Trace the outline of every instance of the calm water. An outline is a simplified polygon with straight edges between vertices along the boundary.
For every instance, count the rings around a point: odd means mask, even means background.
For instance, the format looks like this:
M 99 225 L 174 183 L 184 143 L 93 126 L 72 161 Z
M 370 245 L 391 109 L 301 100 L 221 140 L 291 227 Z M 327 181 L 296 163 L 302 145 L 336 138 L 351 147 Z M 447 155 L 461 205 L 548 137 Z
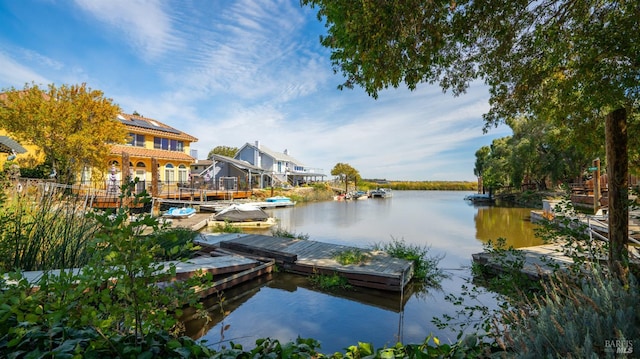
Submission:
M 430 320 L 445 313 L 453 314 L 456 308 L 443 298 L 448 293 L 457 293 L 470 275 L 471 254 L 482 251 L 482 244 L 490 239 L 505 238 L 508 244 L 519 247 L 541 244 L 540 240 L 535 238 L 529 218 L 530 209 L 493 207 L 487 206 L 475 207 L 462 200 L 469 192 L 439 191 L 395 191 L 393 198 L 327 202 L 298 205 L 294 207 L 268 210 L 279 222 L 281 227 L 296 233 L 309 234 L 311 240 L 362 247 L 395 239 L 422 246 L 430 246 L 431 255 L 445 255 L 439 265 L 451 276 L 442 282 L 442 288 L 423 291 L 409 290 L 403 295 L 388 292 L 359 289 L 345 293 L 324 293 L 310 287 L 305 277 L 283 273 L 279 273 L 226 292 L 222 308 L 216 305 L 221 301 L 213 297 L 209 302 L 212 320 L 192 320 L 186 324 L 192 335 L 203 339 L 217 349 L 231 341 L 252 349 L 257 338 L 269 337 L 283 341 L 295 340 L 297 336 L 317 338 L 322 344 L 321 352 L 328 353 L 339 351 L 360 341 L 373 343 L 376 348 L 393 344 L 399 340 L 405 343 L 420 343 L 432 332 L 445 342 L 455 340 L 455 333 L 439 330 Z

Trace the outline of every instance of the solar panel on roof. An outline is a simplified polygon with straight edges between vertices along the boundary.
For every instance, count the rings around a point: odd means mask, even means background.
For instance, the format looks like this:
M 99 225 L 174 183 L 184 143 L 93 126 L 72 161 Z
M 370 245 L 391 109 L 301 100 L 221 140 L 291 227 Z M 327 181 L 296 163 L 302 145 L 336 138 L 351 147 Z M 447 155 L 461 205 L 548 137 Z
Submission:
M 181 134 L 181 132 L 172 128 L 165 127 L 155 126 L 146 121 L 138 119 L 132 118 L 128 121 L 124 122 L 124 123 L 143 128 L 150 129 L 158 130 L 175 134 Z

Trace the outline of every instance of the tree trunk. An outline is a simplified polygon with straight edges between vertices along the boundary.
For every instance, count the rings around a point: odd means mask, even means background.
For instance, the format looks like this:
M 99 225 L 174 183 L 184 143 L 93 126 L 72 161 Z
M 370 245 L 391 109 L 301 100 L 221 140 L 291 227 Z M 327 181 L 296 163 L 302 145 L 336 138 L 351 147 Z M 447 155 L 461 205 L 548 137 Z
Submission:
M 628 236 L 628 186 L 627 115 L 625 108 L 621 108 L 613 111 L 606 116 L 605 131 L 607 164 L 609 209 L 609 266 L 613 273 L 624 274 L 628 266 L 628 250 L 627 246 Z

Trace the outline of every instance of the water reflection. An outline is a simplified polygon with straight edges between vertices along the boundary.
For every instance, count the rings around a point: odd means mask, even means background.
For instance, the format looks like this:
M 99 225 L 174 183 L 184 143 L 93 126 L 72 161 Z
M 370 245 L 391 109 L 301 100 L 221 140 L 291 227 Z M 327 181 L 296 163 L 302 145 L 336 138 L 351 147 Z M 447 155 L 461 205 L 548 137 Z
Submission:
M 237 288 L 226 292 L 223 308 L 227 315 L 223 317 L 214 297 L 207 305 L 211 305 L 212 321 L 206 325 L 202 319 L 191 322 L 188 326 L 192 335 L 206 339 L 210 345 L 229 339 L 252 349 L 257 338 L 269 337 L 283 341 L 295 340 L 298 336 L 315 338 L 321 341 L 324 354 L 339 351 L 360 341 L 371 342 L 377 347 L 392 345 L 398 340 L 410 343 L 419 343 L 432 333 L 438 336 L 445 342 L 456 340 L 456 333 L 440 330 L 431 322 L 432 318 L 454 313 L 457 309 L 444 299 L 447 293 L 459 294 L 461 287 L 470 277 L 471 254 L 482 251 L 482 245 L 489 239 L 505 238 L 508 245 L 519 247 L 540 244 L 533 234 L 533 226 L 529 220 L 529 209 L 494 207 L 473 207 L 462 200 L 469 192 L 429 191 L 395 191 L 393 198 L 299 204 L 294 207 L 266 210 L 278 219 L 281 227 L 290 231 L 309 235 L 311 240 L 362 247 L 396 238 L 410 244 L 431 247 L 430 254 L 445 256 L 439 265 L 450 273 L 450 277 L 441 283 L 441 288 L 425 291 L 408 289 L 404 296 L 394 293 L 361 290 L 337 294 L 321 292 L 310 287 L 305 277 L 284 273 L 276 273 L 272 276 L 253 283 L 254 287 Z M 490 303 L 491 298 L 482 298 L 485 304 Z M 268 234 L 268 230 L 257 233 Z
M 508 240 L 505 244 L 518 248 L 538 245 L 542 244 L 542 240 L 534 235 L 534 225 L 530 220 L 530 213 L 531 209 L 499 207 L 479 207 L 474 218 L 476 227 L 476 238 L 484 242 L 502 237 Z

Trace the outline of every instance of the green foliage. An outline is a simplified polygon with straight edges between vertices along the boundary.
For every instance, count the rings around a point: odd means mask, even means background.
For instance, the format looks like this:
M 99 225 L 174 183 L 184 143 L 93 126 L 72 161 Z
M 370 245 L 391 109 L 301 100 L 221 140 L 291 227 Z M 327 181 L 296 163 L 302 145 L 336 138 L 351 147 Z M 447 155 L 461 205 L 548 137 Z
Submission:
M 149 355 L 175 350 L 180 341 L 168 340 L 163 344 L 156 341 L 157 337 L 179 332 L 178 318 L 184 305 L 200 306 L 193 289 L 194 285 L 205 287 L 212 277 L 203 275 L 169 285 L 175 273 L 175 264 L 167 265 L 157 262 L 158 256 L 177 253 L 185 253 L 176 239 L 164 248 L 157 241 L 168 236 L 157 220 L 147 214 L 131 217 L 126 206 L 113 213 L 92 213 L 89 217 L 100 225 L 85 250 L 93 255 L 86 265 L 78 270 L 45 271 L 36 282 L 29 282 L 18 272 L 9 273 L 0 283 L 0 356 L 28 349 L 31 354 L 39 352 L 63 356 L 70 353 L 80 354 L 97 352 L 107 356 L 129 357 L 135 353 Z M 122 203 L 148 202 L 146 192 L 132 197 L 133 184 L 122 187 Z M 144 235 L 150 230 L 159 235 Z M 202 348 L 193 345 L 194 350 L 202 352 Z M 189 237 L 185 235 L 173 234 L 177 237 Z
M 88 247 L 89 243 L 94 237 L 99 226 L 97 221 L 84 215 L 87 209 L 82 201 L 77 198 L 61 193 L 52 187 L 41 187 L 36 195 L 15 196 L 0 209 L 0 270 L 4 271 L 19 270 L 25 271 L 70 268 L 75 268 L 85 266 L 92 256 L 92 252 Z
M 607 346 L 612 341 L 633 341 L 640 337 L 640 315 L 636 312 L 640 293 L 637 280 L 631 275 L 623 279 L 608 274 L 597 265 L 590 267 L 590 275 L 584 277 L 576 283 L 572 278 L 565 275 L 559 275 L 544 286 L 544 294 L 536 297 L 516 309 L 505 310 L 502 317 L 502 327 L 506 329 L 500 332 L 502 346 L 512 348 L 520 358 L 565 357 L 571 356 L 589 358 L 618 357 L 615 347 Z
M 348 281 L 348 279 L 336 273 L 329 275 L 315 273 L 309 277 L 309 282 L 314 286 L 323 290 L 336 290 L 338 289 L 343 290 L 347 290 L 352 288 Z
M 349 192 L 349 182 L 353 182 L 357 185 L 358 180 L 361 178 L 359 172 L 354 168 L 350 165 L 345 163 L 337 163 L 331 171 L 331 175 L 339 177 L 339 180 L 345 184 L 345 192 Z
M 277 237 L 290 238 L 294 239 L 307 240 L 310 238 L 309 234 L 305 234 L 293 232 L 291 232 L 285 229 L 278 226 L 279 227 L 273 228 L 272 227 L 271 232 L 272 236 Z
M 525 261 L 525 257 L 523 252 L 513 248 L 505 246 L 506 240 L 503 238 L 498 238 L 495 242 L 490 240 L 483 245 L 483 252 L 489 255 L 500 270 L 494 270 L 485 265 L 474 263 L 472 266 L 472 273 L 478 282 L 492 291 L 503 295 L 508 299 L 513 302 L 520 300 L 524 296 L 531 296 L 541 291 L 540 282 L 531 278 L 526 274 L 522 272 Z
M 212 159 L 212 155 L 216 154 L 232 158 L 234 158 L 237 153 L 239 149 L 237 147 L 225 146 L 217 146 L 211 150 L 208 155 L 207 159 Z
M 397 239 L 392 237 L 392 241 L 385 243 L 377 243 L 373 245 L 373 249 L 377 250 L 381 250 L 387 253 L 392 257 L 405 259 L 413 262 L 414 268 L 414 274 L 413 278 L 419 280 L 432 284 L 437 284 L 446 275 L 438 267 L 439 262 L 444 257 L 440 256 L 428 256 L 430 246 L 420 246 L 412 244 L 408 244 L 402 239 Z
M 228 221 L 224 221 L 224 225 L 217 223 L 212 229 L 213 232 L 224 233 L 243 233 L 243 229 L 239 227 L 233 225 Z
M 350 264 L 361 265 L 367 263 L 370 259 L 370 255 L 357 248 L 352 248 L 350 249 L 342 250 L 334 255 L 333 257 L 339 264 L 344 265 L 352 265 Z
M 156 231 L 149 235 L 151 241 L 155 241 L 160 247 L 159 253 L 158 253 L 153 257 L 159 261 L 165 261 L 185 259 L 191 257 L 198 247 L 194 246 L 193 241 L 198 235 L 198 232 L 182 227 L 175 228 L 168 228 Z

